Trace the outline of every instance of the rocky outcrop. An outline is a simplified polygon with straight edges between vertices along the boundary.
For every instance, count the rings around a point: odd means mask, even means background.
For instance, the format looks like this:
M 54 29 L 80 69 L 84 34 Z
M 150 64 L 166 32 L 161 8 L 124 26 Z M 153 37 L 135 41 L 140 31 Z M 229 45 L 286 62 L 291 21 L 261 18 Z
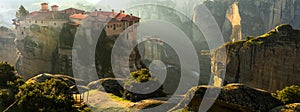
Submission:
M 165 97 L 167 95 L 162 91 L 162 87 L 161 87 L 153 92 L 146 94 L 140 94 L 132 92 L 130 91 L 134 91 L 143 92 L 148 90 L 149 92 L 149 88 L 146 88 L 142 86 L 144 84 L 140 83 L 133 82 L 127 79 L 113 78 L 104 78 L 106 79 L 101 79 L 97 81 L 94 81 L 88 84 L 88 87 L 91 89 L 97 89 L 104 92 L 111 93 L 115 95 L 132 101 L 135 102 L 146 99 L 153 98 L 161 97 Z M 158 82 L 154 81 L 150 81 L 146 83 L 148 83 L 151 84 L 147 87 L 156 87 Z M 142 87 L 144 88 L 141 88 Z
M 209 99 L 207 100 L 213 99 L 215 98 L 211 98 L 209 94 L 208 97 L 204 97 L 205 92 L 210 89 L 211 91 L 215 92 L 221 90 L 216 100 L 208 111 L 209 112 L 219 112 L 223 111 L 230 112 L 250 112 L 259 111 L 264 112 L 268 111 L 277 106 L 282 105 L 282 103 L 278 100 L 272 97 L 271 94 L 265 91 L 251 88 L 240 84 L 231 84 L 223 87 L 205 86 L 201 86 L 195 87 L 189 90 L 185 97 L 173 110 L 178 110 L 176 109 L 184 108 L 184 110 L 193 111 L 198 111 L 202 100 L 205 99 Z
M 54 55 L 57 50 L 58 40 L 58 38 L 61 32 L 61 29 L 55 29 L 51 27 L 42 28 L 41 26 L 36 25 L 32 25 L 28 28 L 23 28 L 25 29 L 23 33 L 17 33 L 16 44 L 19 53 L 18 56 L 18 60 L 16 66 L 17 72 L 25 78 L 23 79 L 28 79 L 40 73 L 53 73 L 52 68 L 53 70 L 53 67 Z
M 210 9 L 211 13 L 215 18 L 223 32 L 224 37 L 226 41 L 230 41 L 230 37 L 235 33 L 237 29 L 233 27 L 235 23 L 228 18 L 238 14 L 234 13 L 227 13 L 234 8 L 232 6 L 236 4 L 238 5 L 238 10 L 241 20 L 241 26 L 242 37 L 244 38 L 247 36 L 258 36 L 270 30 L 274 27 L 280 24 L 290 24 L 296 29 L 300 28 L 300 21 L 299 23 L 300 15 L 300 1 L 296 0 L 242 0 L 238 0 L 238 2 L 234 2 L 237 0 L 216 0 L 212 1 L 207 1 L 203 3 Z M 194 15 L 202 13 L 198 12 L 197 8 Z
M 78 79 L 65 75 L 56 74 L 52 74 L 42 73 L 44 74 L 40 74 L 27 80 L 26 83 L 34 83 L 39 82 L 37 83 L 42 82 L 46 82 L 44 81 L 49 80 L 53 78 L 56 79 L 58 79 L 67 83 L 70 87 L 76 85 L 76 84 L 79 85 L 86 85 L 88 84 L 84 81 L 80 79 Z
M 292 85 L 299 85 L 300 79 L 299 75 L 300 69 L 300 64 L 298 63 L 300 60 L 299 54 L 300 55 L 300 30 L 295 30 L 289 25 L 282 25 L 263 35 L 249 40 L 236 42 L 227 44 L 216 50 L 212 56 L 212 72 L 216 74 L 214 74 L 216 79 L 221 76 L 218 73 L 226 69 L 225 83 L 242 83 L 251 87 L 260 88 L 266 90 L 270 92 L 275 92 L 276 90 L 280 90 L 287 86 Z M 218 62 L 214 60 L 228 60 L 225 62 Z M 224 66 L 219 65 L 226 65 L 225 69 Z M 221 49 L 226 49 L 226 53 L 224 50 Z M 215 79 L 215 83 L 218 83 Z
M 10 29 L 2 26 L 0 28 L 0 60 L 2 61 L 6 61 L 11 64 L 14 65 L 16 62 L 17 58 L 16 54 L 17 56 L 17 50 L 15 44 L 14 45 L 15 36 L 14 32 Z
M 277 107 L 271 110 L 270 112 L 300 112 L 300 103 L 293 103 L 295 104 L 290 104 L 282 106 Z
M 89 88 L 92 89 L 97 89 L 101 91 L 108 92 L 106 93 L 111 93 L 117 96 L 122 97 L 124 90 L 124 88 L 122 86 L 124 83 L 124 79 L 108 78 L 104 78 L 106 79 L 101 79 L 97 81 L 90 82 L 88 85 Z M 122 85 L 118 84 L 121 83 Z

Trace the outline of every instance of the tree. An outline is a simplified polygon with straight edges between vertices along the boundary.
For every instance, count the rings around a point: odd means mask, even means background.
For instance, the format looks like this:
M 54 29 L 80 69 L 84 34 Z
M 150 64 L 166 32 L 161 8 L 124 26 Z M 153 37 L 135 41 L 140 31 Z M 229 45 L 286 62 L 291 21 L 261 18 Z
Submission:
M 29 11 L 25 9 L 23 5 L 22 4 L 19 8 L 19 9 L 16 13 L 16 17 L 18 18 L 27 16 L 29 13 Z
M 25 83 L 24 82 L 21 77 L 16 74 L 15 71 L 14 67 L 9 64 L 6 62 L 0 62 L 0 106 L 0 111 L 4 111 L 3 110 L 1 110 L 1 106 L 2 108 L 2 109 L 9 106 L 11 104 L 15 101 L 15 97 L 14 97 L 18 92 L 18 87 Z
M 295 85 L 291 85 L 293 86 L 286 87 L 283 89 L 279 91 L 279 90 L 275 91 L 277 92 L 272 94 L 273 96 L 281 101 L 286 104 L 293 103 L 300 103 L 300 87 Z
M 75 111 L 72 107 L 73 103 L 74 105 L 74 100 L 69 92 L 69 86 L 64 82 L 58 79 L 50 79 L 40 83 L 27 83 L 19 87 L 19 92 L 16 96 L 18 99 L 18 104 L 19 108 L 25 111 L 41 111 L 54 112 L 58 111 L 60 112 Z
M 3 87 L 7 86 L 7 82 L 10 81 L 12 81 L 15 77 L 14 71 L 15 71 L 14 67 L 10 65 L 6 62 L 0 62 L 0 86 Z

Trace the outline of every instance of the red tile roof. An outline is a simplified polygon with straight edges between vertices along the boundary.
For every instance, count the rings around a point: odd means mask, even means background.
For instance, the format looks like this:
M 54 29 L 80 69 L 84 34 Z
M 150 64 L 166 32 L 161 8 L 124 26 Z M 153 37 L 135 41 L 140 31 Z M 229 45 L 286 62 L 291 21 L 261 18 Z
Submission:
M 89 15 L 79 14 L 74 14 L 68 17 L 71 17 L 69 18 L 76 19 L 80 19 L 80 20 L 84 19 Z
M 109 19 L 111 20 L 114 19 L 118 21 L 135 21 L 141 19 L 138 17 L 122 13 L 114 12 L 98 11 L 94 12 L 92 12 L 88 15 L 94 16 L 98 16 L 98 18 L 102 18 L 101 20 L 103 20 L 103 15 L 105 18 L 106 16 L 106 20 Z

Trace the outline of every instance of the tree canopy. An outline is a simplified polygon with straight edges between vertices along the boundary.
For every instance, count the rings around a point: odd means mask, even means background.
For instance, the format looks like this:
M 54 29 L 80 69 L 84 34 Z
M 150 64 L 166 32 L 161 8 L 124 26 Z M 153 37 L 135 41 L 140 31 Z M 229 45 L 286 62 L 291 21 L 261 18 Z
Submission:
M 19 8 L 19 9 L 16 13 L 16 17 L 18 18 L 27 16 L 29 13 L 29 11 L 25 9 L 23 5 L 22 4 Z
M 18 105 L 22 110 L 29 111 L 45 111 L 49 112 L 52 111 L 56 112 L 58 111 L 60 112 L 73 111 L 72 105 L 74 104 L 74 100 L 69 92 L 69 86 L 64 82 L 58 79 L 50 79 L 40 83 L 27 83 L 19 87 L 19 93 L 15 96 L 19 99 L 18 104 Z
M 273 96 L 281 101 L 286 104 L 293 103 L 299 103 L 300 101 L 300 87 L 295 85 L 291 85 L 293 86 L 285 87 L 284 89 L 276 91 L 277 92 L 273 94 Z

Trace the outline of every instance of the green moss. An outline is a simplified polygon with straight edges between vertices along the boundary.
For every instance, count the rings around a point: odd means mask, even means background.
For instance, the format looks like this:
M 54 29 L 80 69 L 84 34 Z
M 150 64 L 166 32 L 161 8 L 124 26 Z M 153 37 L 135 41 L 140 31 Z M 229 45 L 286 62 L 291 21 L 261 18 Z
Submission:
M 121 98 L 113 94 L 109 94 L 110 98 L 111 98 L 116 101 L 119 102 L 132 102 L 126 99 L 122 98 Z

